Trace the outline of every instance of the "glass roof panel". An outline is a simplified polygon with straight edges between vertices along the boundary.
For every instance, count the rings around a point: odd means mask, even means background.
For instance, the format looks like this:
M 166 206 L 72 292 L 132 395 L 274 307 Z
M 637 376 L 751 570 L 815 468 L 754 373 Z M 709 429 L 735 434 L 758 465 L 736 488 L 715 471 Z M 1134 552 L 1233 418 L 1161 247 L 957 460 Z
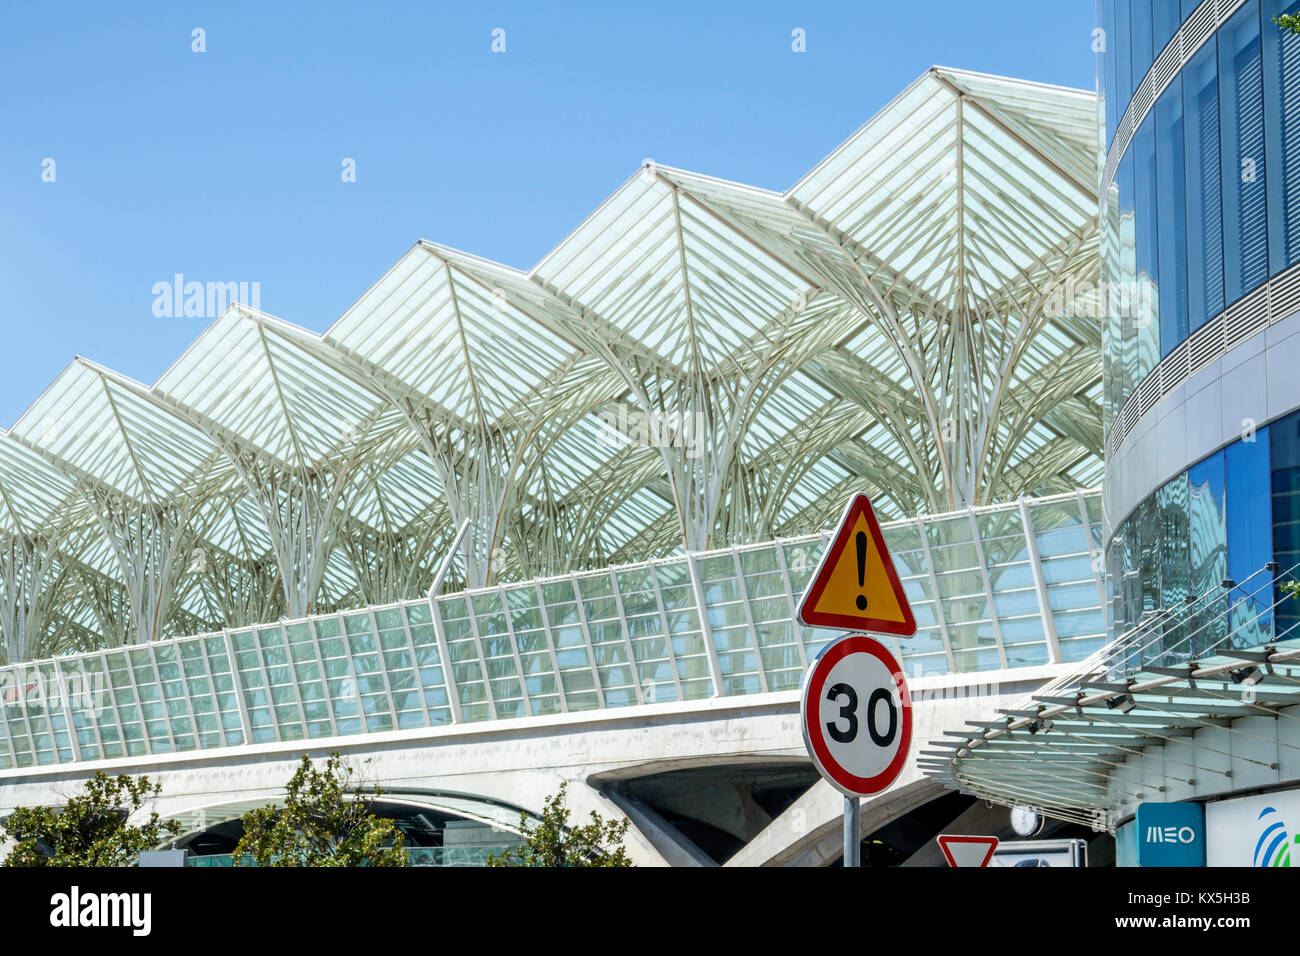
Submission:
M 684 471 L 707 485 L 712 467 L 728 478 L 707 492 L 725 503 L 779 484 L 782 497 L 761 519 L 795 534 L 832 519 L 849 484 L 870 488 L 883 515 L 900 516 L 952 506 L 936 432 L 958 401 L 1001 399 L 980 468 L 996 462 L 997 474 L 976 476 L 976 501 L 1096 482 L 1100 475 L 1098 328 L 1084 319 L 1047 319 L 1036 311 L 1037 291 L 1059 274 L 1085 274 L 1096 266 L 1094 95 L 936 67 L 919 78 L 788 191 L 776 192 L 648 163 L 528 273 L 421 240 L 321 336 L 241 306 L 226 312 L 149 388 L 80 360 L 61 375 L 16 424 L 0 457 L 0 525 L 13 529 L 71 521 L 93 528 L 75 483 L 88 482 L 144 504 L 199 495 L 194 546 L 268 567 L 276 534 L 240 476 L 250 455 L 282 479 L 339 495 L 313 534 L 403 535 L 427 548 L 453 512 L 554 524 L 555 546 L 590 558 L 622 551 L 630 560 L 680 549 L 683 526 L 659 449 L 602 441 L 602 413 L 651 406 L 727 420 L 740 402 L 744 435 L 735 460 L 687 459 Z M 341 551 L 328 557 L 325 590 L 330 601 L 358 600 L 357 570 Z M 88 533 L 74 558 L 112 578 L 115 560 L 101 538 Z M 502 474 L 478 472 L 463 456 L 478 454 Z M 999 381 L 1003 359 L 1013 350 L 1020 358 Z M 191 589 L 183 599 L 196 615 L 203 613 Z M 509 514 L 488 513 L 501 493 Z

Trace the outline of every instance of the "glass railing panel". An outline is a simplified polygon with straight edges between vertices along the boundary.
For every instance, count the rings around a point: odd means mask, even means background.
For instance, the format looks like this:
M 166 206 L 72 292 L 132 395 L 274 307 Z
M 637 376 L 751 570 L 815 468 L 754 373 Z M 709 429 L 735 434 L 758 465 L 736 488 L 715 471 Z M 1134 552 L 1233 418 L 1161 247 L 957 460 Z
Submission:
M 1008 667 L 1026 667 L 1046 664 L 1050 662 L 1049 652 L 1046 644 L 1039 642 L 1029 642 L 1020 644 L 1005 644 L 1005 651 Z
M 464 721 L 546 714 L 797 688 L 809 658 L 838 633 L 802 627 L 792 620 L 794 606 L 827 543 L 826 534 L 700 555 L 694 559 L 708 627 L 702 627 L 697 591 L 685 557 L 438 598 L 432 607 L 424 600 L 61 658 L 63 673 L 92 675 L 101 682 L 104 707 L 24 707 L 6 701 L 0 741 L 0 766 L 48 765 L 77 759 L 98 759 L 442 725 L 453 720 L 447 678 L 453 677 Z M 971 514 L 888 524 L 883 529 L 919 624 L 917 637 L 894 642 L 910 675 L 1002 667 L 996 634 L 1001 633 L 1009 667 L 1047 662 L 1043 622 L 1018 504 L 975 512 L 980 547 L 971 536 Z M 1064 659 L 1079 661 L 1103 642 L 1105 624 L 1091 559 L 1100 536 L 1100 495 L 1083 494 L 1084 523 L 1076 495 L 1029 505 L 1048 601 Z M 706 640 L 711 640 L 723 684 L 714 689 Z M 927 546 L 941 597 L 935 606 Z M 49 662 L 27 669 L 42 681 Z M 15 668 L 5 668 L 0 681 L 15 682 Z M 447 661 L 439 651 L 439 631 L 446 637 Z

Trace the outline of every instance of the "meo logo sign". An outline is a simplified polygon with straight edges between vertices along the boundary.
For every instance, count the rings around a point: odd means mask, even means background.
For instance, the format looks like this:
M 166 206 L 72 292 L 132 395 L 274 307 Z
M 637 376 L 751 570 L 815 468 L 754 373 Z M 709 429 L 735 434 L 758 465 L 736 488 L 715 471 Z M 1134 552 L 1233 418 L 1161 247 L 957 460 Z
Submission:
M 1196 832 L 1191 826 L 1176 827 L 1172 826 L 1162 827 L 1152 825 L 1148 829 L 1145 838 L 1148 843 L 1172 843 L 1193 844 L 1196 839 Z
M 1188 802 L 1159 803 L 1148 802 L 1139 805 L 1136 817 L 1138 865 L 1145 867 L 1205 867 L 1206 851 L 1204 808 L 1200 804 Z

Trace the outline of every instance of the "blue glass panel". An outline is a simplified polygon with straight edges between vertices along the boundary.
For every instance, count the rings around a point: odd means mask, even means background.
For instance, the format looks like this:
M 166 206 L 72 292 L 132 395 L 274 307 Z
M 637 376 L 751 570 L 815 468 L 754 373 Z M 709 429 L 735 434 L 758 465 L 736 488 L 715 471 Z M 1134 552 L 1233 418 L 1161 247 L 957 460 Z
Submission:
M 1274 559 L 1279 563 L 1278 587 L 1275 591 L 1274 600 L 1282 599 L 1280 584 L 1284 581 L 1293 581 L 1300 577 L 1295 568 L 1300 561 L 1300 412 L 1286 417 L 1269 425 L 1271 472 L 1273 539 Z M 1295 598 L 1288 598 L 1279 604 L 1276 613 L 1276 627 L 1278 638 L 1298 636 L 1300 619 L 1300 608 Z
M 1176 32 L 1181 22 L 1180 0 L 1152 0 L 1154 52 L 1158 56 Z
M 1220 645 L 1228 631 L 1227 603 L 1225 598 L 1216 598 L 1222 581 L 1228 575 L 1226 503 L 1224 493 L 1224 454 L 1220 451 L 1190 468 L 1188 472 L 1191 581 L 1192 594 L 1206 597 L 1197 606 L 1191 621 L 1193 654 L 1199 657 L 1208 647 Z
M 1179 612 L 1186 607 L 1186 599 L 1190 591 L 1189 528 L 1189 493 L 1187 475 L 1184 473 L 1162 487 L 1156 495 L 1162 545 L 1160 559 L 1161 607 L 1172 610 L 1163 627 L 1163 656 L 1167 665 L 1174 665 L 1188 659 L 1192 654 L 1185 614 Z
M 1156 364 L 1159 356 L 1159 319 L 1161 300 L 1156 285 L 1158 273 L 1157 204 L 1155 134 L 1155 115 L 1150 112 L 1138 129 L 1129 148 L 1129 153 L 1133 156 L 1135 219 L 1134 235 L 1136 280 L 1130 299 L 1130 320 L 1134 330 L 1134 340 L 1130 388 L 1136 387 Z
M 1108 49 L 1112 51 L 1116 73 L 1116 105 L 1117 117 L 1122 117 L 1132 96 L 1134 85 L 1130 52 L 1130 0 L 1115 0 L 1113 36 L 1108 37 Z
M 1122 331 L 1118 310 L 1111 308 L 1110 295 L 1101 295 L 1101 322 L 1104 402 L 1103 400 L 1103 429 L 1108 434 L 1119 407 L 1122 388 Z M 1122 160 L 1116 176 L 1103 198 L 1102 213 L 1104 218 L 1100 246 L 1100 253 L 1103 290 L 1119 289 L 1122 281 L 1119 239 L 1121 230 L 1119 177 L 1126 165 Z
M 1265 158 L 1263 136 L 1262 62 L 1260 41 L 1259 0 L 1249 0 L 1218 32 L 1220 115 L 1224 233 L 1225 297 L 1229 305 L 1266 279 L 1268 268 Z
M 1153 60 L 1153 43 L 1152 0 L 1130 0 L 1130 16 L 1131 30 L 1130 34 L 1131 50 L 1132 88 L 1135 90 L 1149 69 Z
M 1115 20 L 1114 9 L 1116 0 L 1097 0 L 1097 18 L 1099 27 L 1102 31 L 1101 38 L 1104 45 L 1098 56 L 1098 85 L 1104 101 L 1105 117 L 1105 144 L 1108 149 L 1114 136 L 1123 107 L 1119 100 L 1119 95 L 1116 87 L 1115 44 L 1114 32 Z
M 1263 61 L 1267 164 L 1273 172 L 1267 183 L 1268 203 L 1273 212 L 1269 217 L 1269 256 L 1271 273 L 1275 274 L 1300 260 L 1300 35 L 1273 27 L 1272 19 L 1278 15 L 1300 13 L 1300 0 L 1263 0 L 1263 16 L 1268 29 L 1263 30 Z
M 1115 179 L 1117 198 L 1118 247 L 1113 281 L 1117 283 L 1120 290 L 1132 290 L 1136 284 L 1136 266 L 1134 258 L 1136 210 L 1134 200 L 1134 148 L 1130 146 L 1117 168 Z M 1135 386 L 1136 358 L 1136 331 L 1131 308 L 1120 300 L 1131 296 L 1108 295 L 1108 308 L 1113 340 L 1117 345 L 1112 350 L 1113 400 L 1112 421 Z
M 1193 13 L 1200 4 L 1202 0 L 1181 0 L 1181 15 L 1184 22 Z
M 1212 37 L 1182 71 L 1184 99 L 1184 134 L 1188 263 L 1188 308 L 1190 329 L 1196 330 L 1222 311 L 1224 306 L 1220 142 L 1218 111 L 1218 68 L 1216 43 Z
M 1139 574 L 1136 584 L 1138 607 L 1137 623 L 1144 624 L 1160 612 L 1162 556 L 1163 549 L 1157 497 L 1153 494 L 1141 503 L 1137 510 L 1139 550 L 1138 565 Z M 1150 636 L 1143 639 L 1142 661 L 1153 662 L 1159 657 L 1161 649 L 1158 630 L 1152 630 Z
M 1155 119 L 1157 183 L 1159 310 L 1161 357 L 1165 356 L 1188 336 L 1186 220 L 1183 138 L 1183 113 L 1181 77 L 1176 77 L 1155 104 Z
M 1242 440 L 1224 449 L 1227 498 L 1228 574 L 1237 583 L 1229 595 L 1231 606 L 1231 644 L 1236 647 L 1254 647 L 1272 638 L 1273 574 L 1263 569 L 1273 559 L 1272 536 L 1271 483 L 1268 428 L 1258 430 L 1251 440 Z

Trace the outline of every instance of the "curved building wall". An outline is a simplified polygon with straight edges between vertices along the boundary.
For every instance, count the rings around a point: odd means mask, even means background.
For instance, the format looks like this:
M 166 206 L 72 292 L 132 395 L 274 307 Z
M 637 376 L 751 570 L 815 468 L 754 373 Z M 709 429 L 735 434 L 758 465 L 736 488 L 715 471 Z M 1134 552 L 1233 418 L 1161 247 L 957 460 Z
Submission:
M 1206 628 L 1196 641 L 1214 643 L 1217 627 L 1239 647 L 1266 642 L 1296 621 L 1289 602 L 1271 610 L 1300 555 L 1294 539 L 1300 453 L 1300 151 L 1300 37 L 1280 29 L 1272 19 L 1300 11 L 1300 0 L 1098 0 L 1100 121 L 1106 160 L 1102 179 L 1103 267 L 1097 314 L 1102 316 L 1106 431 L 1107 571 L 1113 635 L 1134 626 L 1150 613 L 1225 583 L 1222 621 Z M 1161 652 L 1179 660 L 1201 652 L 1180 625 L 1164 636 Z

